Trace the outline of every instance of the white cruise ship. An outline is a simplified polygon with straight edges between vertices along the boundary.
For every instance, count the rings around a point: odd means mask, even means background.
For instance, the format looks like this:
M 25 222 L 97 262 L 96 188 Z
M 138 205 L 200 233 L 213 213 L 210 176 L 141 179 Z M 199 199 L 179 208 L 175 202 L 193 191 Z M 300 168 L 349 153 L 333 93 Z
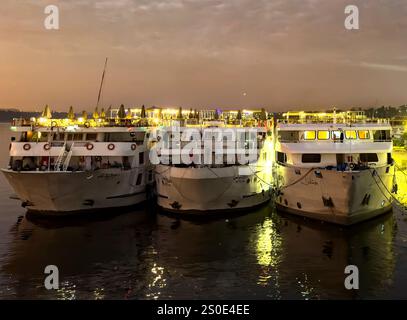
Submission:
M 270 198 L 273 154 L 272 147 L 272 130 L 271 121 L 266 119 L 265 112 L 232 111 L 216 114 L 216 110 L 203 110 L 186 120 L 180 119 L 176 120 L 174 126 L 162 128 L 157 135 L 162 144 L 150 150 L 156 154 L 150 157 L 157 163 L 155 173 L 157 198 L 158 206 L 167 211 L 180 214 L 191 214 L 204 215 L 208 214 L 235 211 L 255 207 L 268 202 Z M 195 146 L 193 150 L 184 149 L 191 141 L 195 141 Z M 185 118 L 189 116 L 179 113 L 178 118 Z M 246 157 L 249 149 L 253 152 L 251 157 Z M 262 115 L 263 120 L 256 119 L 256 115 Z M 186 157 L 186 161 L 179 161 L 182 156 Z M 196 139 L 192 138 L 194 134 Z
M 86 114 L 76 119 L 71 109 L 67 119 L 52 119 L 49 110 L 45 110 L 42 117 L 28 120 L 14 119 L 11 129 L 16 133 L 10 144 L 10 160 L 7 168 L 1 170 L 15 191 L 22 204 L 29 212 L 52 215 L 64 215 L 78 212 L 120 207 L 127 207 L 135 205 L 146 200 L 146 185 L 153 182 L 153 170 L 149 163 L 147 148 L 148 128 L 136 125 L 141 122 L 127 117 L 125 119 L 106 117 L 104 112 L 95 111 L 92 119 L 86 119 Z
M 362 112 L 349 112 L 337 113 L 314 114 L 302 112 L 290 113 L 285 114 L 285 120 L 278 123 L 276 127 L 276 182 L 279 192 L 275 202 L 278 209 L 308 217 L 345 225 L 351 224 L 374 217 L 391 209 L 392 192 L 396 191 L 396 185 L 392 152 L 391 126 L 387 123 L 367 122 Z

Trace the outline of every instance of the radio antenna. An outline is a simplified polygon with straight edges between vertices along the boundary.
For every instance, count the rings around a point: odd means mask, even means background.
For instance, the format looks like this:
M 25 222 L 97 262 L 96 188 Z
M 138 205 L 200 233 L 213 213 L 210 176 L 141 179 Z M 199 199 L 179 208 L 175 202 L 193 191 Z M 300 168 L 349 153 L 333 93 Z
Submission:
M 98 96 L 96 107 L 97 108 L 98 108 L 101 96 L 103 86 L 105 75 L 108 59 L 107 56 L 105 61 L 104 68 L 102 75 L 99 91 Z

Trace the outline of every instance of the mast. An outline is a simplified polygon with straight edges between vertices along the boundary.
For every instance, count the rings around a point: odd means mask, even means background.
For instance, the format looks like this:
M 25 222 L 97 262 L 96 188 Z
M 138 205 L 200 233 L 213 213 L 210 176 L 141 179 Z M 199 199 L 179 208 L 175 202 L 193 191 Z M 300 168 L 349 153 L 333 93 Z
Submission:
M 104 82 L 105 74 L 108 60 L 107 56 L 105 61 L 104 68 L 102 75 L 99 91 L 98 96 L 96 107 L 97 108 L 98 108 L 101 96 L 103 84 Z

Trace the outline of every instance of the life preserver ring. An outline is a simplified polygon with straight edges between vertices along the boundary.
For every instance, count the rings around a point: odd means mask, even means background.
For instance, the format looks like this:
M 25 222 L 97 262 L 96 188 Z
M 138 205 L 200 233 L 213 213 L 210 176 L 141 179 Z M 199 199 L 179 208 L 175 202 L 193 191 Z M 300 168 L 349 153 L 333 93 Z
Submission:
M 31 149 L 31 145 L 27 143 L 23 145 L 23 149 L 26 151 L 30 150 Z
M 51 127 L 57 127 L 57 122 L 56 121 L 52 121 L 51 123 Z
M 109 148 L 107 149 L 111 151 L 115 149 L 115 145 L 113 143 L 109 143 L 111 144 L 108 144 L 107 148 Z
M 355 164 L 353 163 L 352 162 L 349 166 L 352 171 L 355 167 Z
M 91 143 L 87 143 L 86 146 L 87 150 L 89 150 L 89 151 L 93 149 L 94 147 L 95 146 Z
M 137 146 L 136 144 L 132 144 L 131 146 L 131 150 L 134 151 L 136 150 Z
M 51 149 L 51 145 L 48 143 L 47 143 L 43 146 L 44 150 L 46 150 L 47 151 Z

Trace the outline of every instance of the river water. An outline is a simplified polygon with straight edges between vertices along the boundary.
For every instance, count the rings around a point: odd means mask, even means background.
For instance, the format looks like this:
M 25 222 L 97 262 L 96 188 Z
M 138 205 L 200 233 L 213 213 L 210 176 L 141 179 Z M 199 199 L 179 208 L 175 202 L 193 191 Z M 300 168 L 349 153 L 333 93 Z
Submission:
M 9 199 L 13 192 L 2 174 L 0 180 L 0 298 L 5 299 L 376 299 L 407 298 L 407 223 L 404 219 L 391 213 L 373 220 L 347 228 L 280 214 L 270 205 L 238 217 L 231 217 L 208 221 L 192 221 L 180 220 L 157 213 L 153 207 L 143 207 L 136 211 L 123 213 L 118 210 L 95 220 L 87 218 L 64 221 L 30 221 L 25 216 L 25 211 L 17 200 Z M 360 290 L 346 290 L 344 286 L 344 268 L 351 263 L 359 268 Z M 58 290 L 46 290 L 44 286 L 44 268 L 48 265 L 56 265 L 59 269 L 60 286 Z M 8 162 L 8 146 L 11 135 L 8 124 L 0 124 L 0 164 L 3 168 Z

